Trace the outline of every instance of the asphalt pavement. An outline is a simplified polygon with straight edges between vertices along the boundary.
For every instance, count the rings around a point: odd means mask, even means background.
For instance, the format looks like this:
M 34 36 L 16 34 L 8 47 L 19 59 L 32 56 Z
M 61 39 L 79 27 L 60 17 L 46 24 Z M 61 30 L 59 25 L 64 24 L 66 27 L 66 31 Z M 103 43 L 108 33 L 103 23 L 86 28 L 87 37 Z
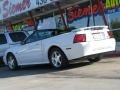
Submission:
M 39 65 L 35 66 L 23 67 L 22 69 L 15 71 L 11 71 L 6 67 L 4 67 L 0 68 L 0 90 L 68 90 L 66 89 L 73 90 L 119 90 L 120 88 L 120 57 L 113 57 L 109 58 L 105 58 L 98 62 L 90 64 L 86 59 L 86 61 L 72 64 L 67 68 L 62 70 L 57 70 L 53 69 L 50 65 Z

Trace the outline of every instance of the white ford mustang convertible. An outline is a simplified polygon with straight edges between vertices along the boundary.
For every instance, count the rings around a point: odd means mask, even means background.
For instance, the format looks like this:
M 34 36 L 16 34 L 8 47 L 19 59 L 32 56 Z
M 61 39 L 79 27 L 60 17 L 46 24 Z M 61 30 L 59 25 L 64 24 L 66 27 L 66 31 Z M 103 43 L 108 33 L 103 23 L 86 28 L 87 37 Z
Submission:
M 4 59 L 5 64 L 8 65 L 9 68 L 13 70 L 17 69 L 20 66 L 24 65 L 43 64 L 49 63 L 55 68 L 62 68 L 68 65 L 69 63 L 69 61 L 78 59 L 86 57 L 89 61 L 94 62 L 100 60 L 100 55 L 106 52 L 112 51 L 115 50 L 115 40 L 112 36 L 112 34 L 109 30 L 107 26 L 93 26 L 91 27 L 80 28 L 71 30 L 67 31 L 69 32 L 64 32 L 64 33 L 59 30 L 55 29 L 37 30 L 22 42 L 21 45 L 8 49 L 5 54 Z

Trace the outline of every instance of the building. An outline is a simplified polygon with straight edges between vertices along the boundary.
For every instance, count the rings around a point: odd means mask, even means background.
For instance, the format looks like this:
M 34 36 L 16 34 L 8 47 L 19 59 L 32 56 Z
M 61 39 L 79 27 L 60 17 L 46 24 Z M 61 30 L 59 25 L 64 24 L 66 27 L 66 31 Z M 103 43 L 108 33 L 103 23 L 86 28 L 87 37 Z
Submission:
M 5 31 L 17 31 L 26 26 L 33 25 L 31 26 L 37 25 L 39 29 L 40 27 L 41 29 L 46 28 L 62 28 L 60 29 L 67 27 L 83 27 L 95 25 L 102 25 L 107 24 L 113 32 L 117 41 L 120 41 L 120 17 L 119 19 L 120 11 L 120 0 L 2 0 L 0 3 L 0 29 L 2 32 Z

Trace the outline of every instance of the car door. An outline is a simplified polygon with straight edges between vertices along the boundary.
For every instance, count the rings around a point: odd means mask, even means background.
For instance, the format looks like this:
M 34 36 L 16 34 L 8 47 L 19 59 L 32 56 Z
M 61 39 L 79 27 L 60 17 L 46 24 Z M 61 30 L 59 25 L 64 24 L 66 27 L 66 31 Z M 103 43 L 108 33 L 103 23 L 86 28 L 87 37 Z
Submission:
M 2 57 L 7 49 L 9 48 L 9 44 L 8 46 L 7 41 L 5 34 L 0 34 L 0 57 Z
M 37 31 L 34 33 L 25 40 L 24 45 L 22 45 L 18 53 L 19 61 L 19 63 L 23 65 L 34 64 L 40 64 L 40 63 L 42 60 L 42 52 L 41 41 L 39 37 L 38 36 Z

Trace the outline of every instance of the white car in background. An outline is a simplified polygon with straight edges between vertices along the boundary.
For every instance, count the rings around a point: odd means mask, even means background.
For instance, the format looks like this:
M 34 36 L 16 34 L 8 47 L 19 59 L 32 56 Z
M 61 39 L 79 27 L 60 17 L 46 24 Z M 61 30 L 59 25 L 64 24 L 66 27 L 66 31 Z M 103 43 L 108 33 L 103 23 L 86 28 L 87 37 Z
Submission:
M 1 61 L 4 55 L 6 50 L 18 44 L 20 44 L 20 41 L 22 41 L 29 35 L 27 33 L 23 32 L 10 32 L 12 33 L 8 32 L 4 32 L 6 33 L 0 33 L 0 56 L 1 60 L 0 58 Z
M 86 58 L 90 61 L 94 62 L 100 60 L 100 55 L 106 52 L 112 51 L 115 50 L 115 40 L 112 36 L 112 34 L 109 30 L 107 26 L 91 26 L 93 27 L 88 27 L 75 29 L 68 32 L 61 33 L 60 30 L 55 29 L 37 30 L 32 34 L 25 40 L 24 40 L 20 46 L 17 46 L 13 48 L 8 49 L 5 54 L 4 59 L 4 61 L 9 68 L 13 70 L 17 69 L 20 66 L 24 65 L 43 64 L 49 63 L 55 68 L 62 68 L 68 65 L 70 60 L 76 60 L 76 59 L 85 57 Z

